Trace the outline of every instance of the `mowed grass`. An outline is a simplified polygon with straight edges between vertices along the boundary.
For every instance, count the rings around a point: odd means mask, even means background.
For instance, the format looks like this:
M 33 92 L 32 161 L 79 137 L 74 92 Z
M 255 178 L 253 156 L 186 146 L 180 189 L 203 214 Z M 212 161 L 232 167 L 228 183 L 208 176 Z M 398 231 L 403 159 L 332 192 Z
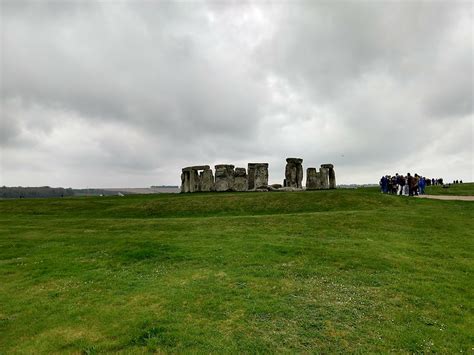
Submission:
M 286 193 L 231 193 L 22 200 L 0 201 L 0 353 L 99 352 L 328 352 L 472 352 L 474 348 L 474 240 L 474 202 L 442 201 L 383 195 L 374 189 Z M 462 184 L 472 190 L 474 185 Z
M 474 183 L 463 183 L 461 184 L 450 184 L 448 188 L 444 188 L 439 185 L 430 186 L 426 187 L 426 194 L 435 195 L 461 195 L 470 196 L 474 195 Z

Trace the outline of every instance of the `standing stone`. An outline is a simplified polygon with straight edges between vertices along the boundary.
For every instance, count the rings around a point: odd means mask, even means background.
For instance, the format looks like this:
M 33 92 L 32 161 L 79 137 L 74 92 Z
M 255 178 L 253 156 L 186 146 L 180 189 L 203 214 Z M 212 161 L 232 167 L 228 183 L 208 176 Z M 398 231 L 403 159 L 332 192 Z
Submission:
M 201 185 L 201 191 L 206 192 L 216 191 L 215 190 L 214 176 L 212 171 L 210 168 L 202 171 L 200 175 Z
M 320 169 L 321 181 L 321 188 L 324 189 L 329 189 L 329 168 L 325 167 L 322 164 Z
M 287 158 L 286 160 L 287 162 L 285 170 L 285 174 L 284 187 L 291 187 L 302 188 L 303 170 L 302 163 L 304 159 L 298 158 Z
M 247 191 L 248 188 L 247 173 L 245 168 L 235 168 L 234 175 L 234 181 L 233 190 L 236 191 Z
M 226 164 L 215 165 L 215 191 L 230 191 L 233 189 L 234 181 L 234 165 Z
M 186 193 L 190 192 L 190 173 L 191 171 L 187 168 L 183 168 L 182 171 L 181 177 L 182 183 L 181 188 L 181 192 Z
M 267 188 L 268 184 L 268 163 L 257 163 L 255 167 L 255 178 L 254 185 L 255 189 Z
M 330 169 L 329 172 L 329 188 L 332 189 L 336 189 L 336 182 L 335 171 L 334 169 Z
M 268 185 L 268 163 L 248 163 L 248 190 L 255 190 L 261 188 L 266 188 Z
M 331 189 L 335 189 L 336 187 L 336 181 L 335 172 L 333 164 L 322 164 L 321 167 L 328 169 L 328 188 Z
M 336 187 L 336 180 L 334 166 L 333 164 L 322 164 L 321 167 L 328 170 L 328 186 L 327 188 L 331 189 L 335 189 Z
M 255 187 L 255 167 L 256 163 L 248 163 L 248 190 L 253 190 Z
M 316 190 L 320 188 L 320 177 L 318 173 L 315 168 L 308 168 L 307 171 L 306 190 Z
M 183 171 L 181 174 L 181 185 L 180 192 L 182 193 L 186 192 L 185 189 L 185 175 Z

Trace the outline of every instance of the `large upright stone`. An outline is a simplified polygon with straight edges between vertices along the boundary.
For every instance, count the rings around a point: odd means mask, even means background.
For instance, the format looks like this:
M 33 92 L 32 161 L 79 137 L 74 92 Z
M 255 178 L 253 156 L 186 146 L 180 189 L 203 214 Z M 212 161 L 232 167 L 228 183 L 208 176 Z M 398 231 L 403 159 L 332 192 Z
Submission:
M 307 171 L 306 189 L 309 190 L 317 190 L 321 189 L 321 173 L 317 172 L 316 168 L 308 168 Z
M 261 188 L 266 188 L 268 185 L 268 163 L 248 163 L 248 190 L 253 190 Z
M 247 191 L 248 189 L 247 173 L 245 168 L 235 168 L 234 175 L 234 181 L 233 190 L 236 191 Z
M 255 187 L 256 189 L 261 188 L 266 188 L 268 185 L 268 163 L 260 163 L 256 165 L 255 174 Z
M 189 188 L 185 173 L 183 171 L 181 174 L 181 186 L 180 191 L 181 193 L 185 193 L 189 192 Z
M 291 187 L 302 188 L 303 170 L 302 163 L 304 159 L 298 158 L 287 158 L 286 160 L 287 162 L 285 170 L 285 174 L 284 187 Z
M 332 167 L 330 170 L 329 168 L 329 188 L 332 189 L 336 189 L 336 180 L 335 171 Z
M 220 192 L 225 191 L 231 191 L 234 186 L 234 165 L 226 164 L 221 164 L 219 165 L 215 165 L 215 190 Z
M 320 169 L 321 181 L 321 188 L 324 189 L 329 189 L 329 168 L 325 167 L 322 165 Z
M 215 191 L 215 189 L 214 176 L 212 171 L 209 167 L 208 169 L 203 170 L 200 175 L 201 185 L 201 191 L 204 192 L 208 192 Z
M 336 180 L 334 166 L 333 164 L 322 164 L 321 167 L 328 170 L 328 188 L 331 189 L 335 189 L 336 187 Z
M 255 165 L 258 163 L 248 163 L 248 190 L 253 190 L 255 187 Z

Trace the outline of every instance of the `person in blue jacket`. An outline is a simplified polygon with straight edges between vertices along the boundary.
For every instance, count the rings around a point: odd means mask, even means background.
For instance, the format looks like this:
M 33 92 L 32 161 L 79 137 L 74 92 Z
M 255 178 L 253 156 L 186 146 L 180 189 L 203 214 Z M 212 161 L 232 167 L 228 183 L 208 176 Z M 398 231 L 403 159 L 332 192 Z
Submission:
M 420 177 L 419 182 L 419 191 L 421 195 L 425 194 L 426 181 L 424 177 Z

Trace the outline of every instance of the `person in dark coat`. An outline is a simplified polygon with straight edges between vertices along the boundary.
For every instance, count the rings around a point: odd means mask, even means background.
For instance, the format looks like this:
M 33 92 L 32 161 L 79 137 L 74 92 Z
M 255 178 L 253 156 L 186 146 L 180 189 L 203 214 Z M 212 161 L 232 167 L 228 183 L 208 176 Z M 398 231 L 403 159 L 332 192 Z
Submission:
M 399 195 L 402 195 L 403 193 L 404 187 L 406 184 L 405 177 L 403 175 L 399 175 L 398 177 L 398 181 L 397 182 L 400 187 L 400 190 Z
M 409 173 L 407 173 L 407 183 L 409 187 L 409 196 L 413 196 L 413 190 L 415 182 L 414 177 Z

